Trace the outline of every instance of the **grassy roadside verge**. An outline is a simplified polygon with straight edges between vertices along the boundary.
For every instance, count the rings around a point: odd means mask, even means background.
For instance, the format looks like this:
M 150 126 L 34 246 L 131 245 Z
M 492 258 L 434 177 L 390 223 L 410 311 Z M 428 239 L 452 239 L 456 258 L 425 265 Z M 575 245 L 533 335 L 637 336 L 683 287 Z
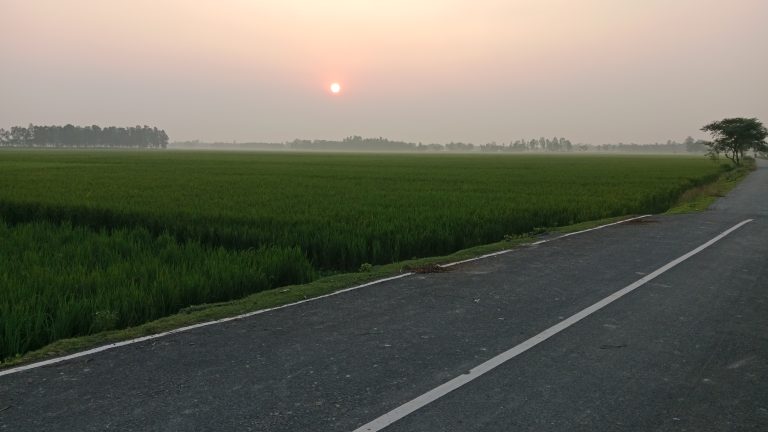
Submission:
M 470 248 L 445 256 L 408 260 L 390 264 L 372 267 L 370 271 L 335 275 L 322 278 L 307 284 L 287 286 L 256 293 L 238 300 L 227 302 L 197 305 L 182 309 L 179 313 L 137 326 L 119 330 L 108 331 L 81 337 L 59 340 L 40 349 L 0 362 L 1 369 L 64 355 L 103 345 L 164 332 L 186 326 L 229 317 L 264 309 L 272 308 L 332 293 L 347 288 L 408 272 L 412 270 L 476 257 L 486 254 L 516 248 L 532 242 L 537 236 L 533 234 L 519 236 L 503 241 Z M 565 233 L 579 231 L 622 220 L 632 216 L 624 216 L 580 223 L 574 225 L 552 229 L 549 233 Z
M 716 181 L 686 191 L 680 198 L 677 204 L 664 214 L 682 214 L 707 210 L 706 209 L 719 198 L 724 196 L 729 192 L 752 171 L 756 169 L 756 163 L 754 159 L 746 159 L 743 166 L 723 173 L 719 177 Z
M 163 332 L 194 324 L 220 319 L 258 310 L 276 307 L 324 295 L 346 288 L 407 272 L 411 269 L 458 261 L 498 251 L 515 248 L 529 243 L 536 238 L 535 233 L 511 238 L 505 241 L 470 248 L 446 256 L 425 258 L 372 267 L 370 271 L 329 276 L 304 285 L 294 285 L 257 293 L 241 299 L 229 302 L 194 306 L 186 308 L 176 314 L 138 326 L 125 329 L 105 332 L 76 338 L 60 340 L 40 349 L 0 362 L 0 369 L 71 353 L 102 345 Z M 729 191 L 754 168 L 754 162 L 749 166 L 724 173 L 713 183 L 692 189 L 683 195 L 678 205 L 666 213 L 673 214 L 705 210 L 718 197 Z M 581 223 L 552 229 L 550 233 L 567 233 L 591 228 L 625 219 L 631 216 L 624 216 Z

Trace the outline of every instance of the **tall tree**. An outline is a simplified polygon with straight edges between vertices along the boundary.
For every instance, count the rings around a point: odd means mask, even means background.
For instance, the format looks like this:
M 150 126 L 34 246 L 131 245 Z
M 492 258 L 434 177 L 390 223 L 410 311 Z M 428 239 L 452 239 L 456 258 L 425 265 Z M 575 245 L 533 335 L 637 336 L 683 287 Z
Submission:
M 752 150 L 756 152 L 764 151 L 768 146 L 765 141 L 768 136 L 768 129 L 759 121 L 755 118 L 727 118 L 722 120 L 713 122 L 704 126 L 701 130 L 711 134 L 713 141 L 706 144 L 709 148 L 708 154 L 715 159 L 721 152 L 737 165 L 741 165 L 745 152 Z

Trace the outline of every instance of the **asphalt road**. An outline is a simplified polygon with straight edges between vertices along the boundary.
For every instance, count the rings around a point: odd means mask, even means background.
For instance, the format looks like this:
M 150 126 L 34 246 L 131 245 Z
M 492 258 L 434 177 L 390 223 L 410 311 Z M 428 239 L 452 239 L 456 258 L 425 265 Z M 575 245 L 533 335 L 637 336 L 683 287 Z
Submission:
M 353 431 L 512 348 L 672 262 L 744 220 L 754 220 L 610 304 L 497 367 L 392 423 L 385 431 L 768 431 L 768 166 L 763 165 L 709 211 L 697 214 L 653 217 L 592 231 L 457 266 L 451 272 L 415 275 L 240 320 L 210 326 L 0 377 L 0 431 Z

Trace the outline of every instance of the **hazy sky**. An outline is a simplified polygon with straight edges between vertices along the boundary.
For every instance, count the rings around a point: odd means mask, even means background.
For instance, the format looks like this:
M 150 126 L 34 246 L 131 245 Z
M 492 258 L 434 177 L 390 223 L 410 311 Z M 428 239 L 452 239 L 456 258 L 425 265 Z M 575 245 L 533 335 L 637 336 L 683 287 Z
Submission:
M 707 122 L 729 116 L 757 117 L 768 124 L 768 0 L 147 0 L 0 0 L 0 127 L 32 124 L 154 125 L 166 129 L 172 140 L 279 141 L 306 138 L 338 139 L 350 135 L 377 136 L 423 142 L 471 141 L 477 144 L 543 136 L 565 136 L 575 142 L 650 142 L 704 136 L 697 130 Z M 334 80 L 342 84 L 342 92 L 334 97 L 328 89 Z

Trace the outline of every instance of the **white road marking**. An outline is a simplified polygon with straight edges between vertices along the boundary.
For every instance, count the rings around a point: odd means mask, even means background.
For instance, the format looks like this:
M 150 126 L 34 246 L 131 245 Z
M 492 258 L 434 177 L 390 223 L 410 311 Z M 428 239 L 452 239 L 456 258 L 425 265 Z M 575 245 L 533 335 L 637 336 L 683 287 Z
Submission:
M 271 308 L 251 312 L 235 316 L 178 328 L 170 331 L 118 342 L 71 354 L 0 371 L 0 377 L 32 369 L 50 365 L 124 346 L 155 339 L 203 327 L 246 318 L 256 315 L 265 313 L 337 295 L 369 286 L 402 278 L 412 275 L 413 273 L 409 272 L 344 289 L 320 296 Z M 595 230 L 629 221 L 649 216 L 645 215 L 581 231 L 571 233 L 548 240 L 535 243 L 537 244 L 581 233 Z M 463 263 L 474 261 L 511 252 L 512 248 L 474 258 L 442 265 L 442 267 L 448 267 Z
M 601 229 L 607 227 L 620 224 L 627 222 L 652 216 L 653 215 L 645 215 L 623 220 L 592 228 L 565 234 L 551 239 L 542 240 L 531 244 L 533 245 L 537 245 L 549 242 L 555 240 L 587 232 Z
M 564 330 L 636 289 L 702 251 L 741 227 L 753 221 L 752 218 L 739 223 L 693 250 L 670 262 L 644 277 L 590 306 L 508 350 L 475 367 L 465 374 L 458 376 L 404 404 L 368 423 L 358 428 L 353 432 L 374 432 L 379 431 L 449 393 L 470 382 Z
M 480 260 L 491 257 L 505 254 L 510 252 L 514 249 L 507 249 L 491 253 L 490 253 L 476 257 L 459 261 L 439 265 L 439 267 L 445 268 L 461 264 L 475 261 Z
M 538 245 L 571 236 L 587 232 L 601 229 L 607 227 L 651 216 L 653 215 L 645 215 L 631 218 L 583 230 L 565 234 L 549 239 L 541 240 L 530 244 L 532 245 Z M 515 249 L 507 249 L 502 251 L 486 254 L 481 256 L 441 265 L 439 266 L 444 268 L 479 260 L 508 253 Z
M 178 328 L 173 330 L 110 344 L 60 357 L 50 359 L 13 368 L 4 370 L 0 370 L 0 376 L 8 375 L 73 359 L 97 353 L 119 347 L 142 342 L 211 325 L 237 320 L 297 305 L 329 297 L 376 284 L 406 277 L 414 273 L 404 273 L 395 276 L 344 289 L 320 296 L 307 299 L 271 308 L 259 310 L 239 315 Z

